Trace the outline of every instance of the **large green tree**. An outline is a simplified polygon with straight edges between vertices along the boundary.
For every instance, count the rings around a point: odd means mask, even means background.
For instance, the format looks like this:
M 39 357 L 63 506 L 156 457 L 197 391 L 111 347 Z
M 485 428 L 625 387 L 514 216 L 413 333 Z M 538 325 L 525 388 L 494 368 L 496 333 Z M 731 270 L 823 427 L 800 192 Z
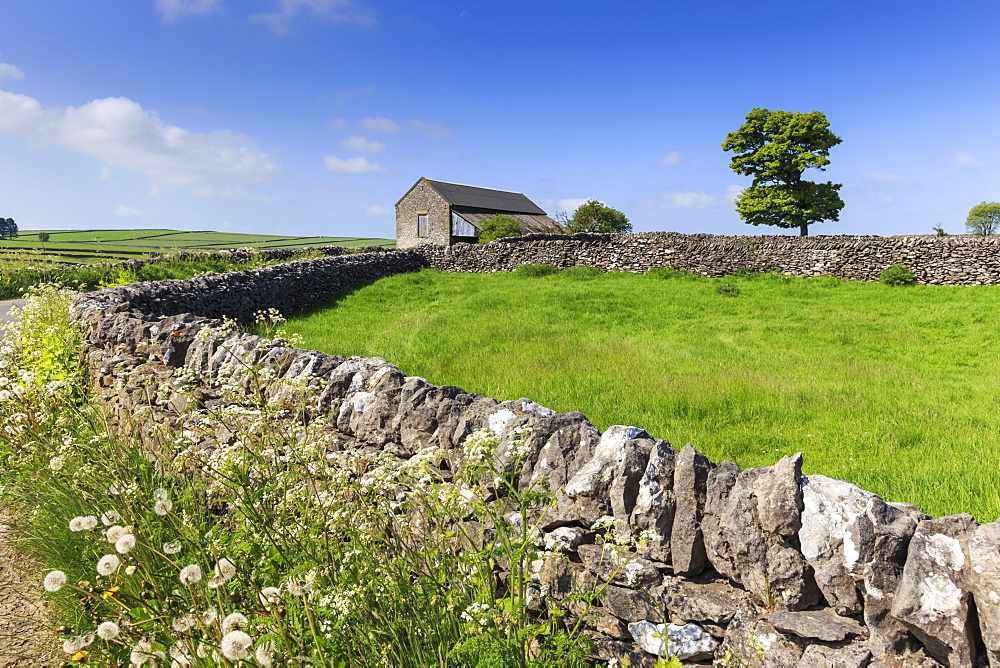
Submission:
M 18 235 L 18 228 L 15 222 L 12 218 L 0 218 L 0 239 L 6 238 L 10 238 L 12 239 Z
M 965 226 L 972 234 L 981 235 L 995 234 L 1000 228 L 1000 203 L 992 202 L 988 203 L 984 201 L 980 204 L 973 207 L 969 212 Z
M 812 182 L 803 179 L 802 174 L 806 169 L 815 168 L 822 171 L 829 162 L 829 149 L 843 141 L 831 131 L 825 115 L 817 111 L 802 113 L 754 108 L 746 117 L 746 122 L 736 131 L 728 134 L 721 148 L 735 153 L 730 165 L 736 173 L 753 177 L 752 184 L 743 191 L 736 200 L 736 210 L 747 223 L 755 225 L 771 225 L 783 228 L 798 228 L 802 236 L 808 235 L 808 225 L 826 220 L 837 220 L 844 203 L 838 194 L 841 184 Z
M 578 207 L 566 225 L 571 233 L 581 232 L 610 233 L 630 232 L 632 228 L 628 218 L 620 211 L 595 200 L 591 199 Z

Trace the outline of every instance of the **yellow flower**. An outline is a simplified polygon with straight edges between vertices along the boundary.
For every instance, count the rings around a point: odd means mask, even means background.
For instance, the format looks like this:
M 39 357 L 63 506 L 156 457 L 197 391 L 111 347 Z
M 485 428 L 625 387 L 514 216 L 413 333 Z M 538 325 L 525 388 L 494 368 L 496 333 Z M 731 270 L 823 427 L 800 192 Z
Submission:
M 85 659 L 89 654 L 85 651 L 81 650 L 74 654 L 70 659 L 74 661 L 79 661 Z
M 117 591 L 121 590 L 119 586 L 113 586 L 101 594 L 102 598 L 106 599 L 114 595 Z

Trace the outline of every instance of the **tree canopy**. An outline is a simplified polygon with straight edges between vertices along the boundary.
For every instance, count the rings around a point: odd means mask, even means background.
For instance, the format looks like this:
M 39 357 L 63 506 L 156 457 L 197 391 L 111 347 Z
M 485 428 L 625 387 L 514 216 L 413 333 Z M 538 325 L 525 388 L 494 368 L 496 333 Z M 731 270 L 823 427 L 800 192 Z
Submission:
M 621 212 L 598 201 L 591 199 L 578 207 L 566 225 L 571 233 L 585 232 L 600 233 L 611 233 L 630 232 L 632 228 L 628 218 Z
M 984 201 L 980 204 L 973 207 L 969 213 L 965 225 L 972 234 L 981 235 L 995 234 L 1000 228 L 1000 203 L 992 202 L 988 203 Z
M 0 239 L 7 238 L 14 238 L 18 233 L 18 228 L 15 222 L 12 218 L 0 218 Z
M 479 243 L 484 244 L 502 237 L 508 237 L 519 236 L 524 233 L 521 224 L 516 220 L 507 215 L 499 214 L 491 218 L 485 220 L 480 223 L 480 230 Z
M 783 228 L 799 228 L 801 236 L 808 235 L 808 225 L 826 220 L 837 220 L 844 204 L 839 195 L 841 184 L 813 182 L 802 179 L 802 173 L 809 168 L 824 169 L 829 163 L 829 149 L 843 141 L 829 130 L 829 124 L 824 114 L 817 111 L 802 113 L 754 108 L 746 117 L 746 122 L 737 130 L 728 134 L 722 145 L 723 150 L 735 152 L 730 167 L 739 174 L 753 177 L 753 183 L 743 191 L 736 200 L 736 210 L 747 223 L 755 225 L 771 225 Z

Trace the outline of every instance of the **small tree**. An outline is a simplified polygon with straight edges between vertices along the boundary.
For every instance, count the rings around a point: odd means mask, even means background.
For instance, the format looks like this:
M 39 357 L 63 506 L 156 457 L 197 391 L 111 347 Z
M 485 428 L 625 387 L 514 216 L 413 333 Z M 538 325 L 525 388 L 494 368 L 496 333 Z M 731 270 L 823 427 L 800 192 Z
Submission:
M 978 235 L 987 235 L 996 233 L 1000 227 L 1000 203 L 992 202 L 988 203 L 984 201 L 980 204 L 973 207 L 969 213 L 965 225 L 968 230 L 973 234 Z
M 498 238 L 519 236 L 524 233 L 521 224 L 516 220 L 507 215 L 499 214 L 491 218 L 485 220 L 480 223 L 480 229 L 479 244 L 485 244 Z
M 566 225 L 571 233 L 585 232 L 598 233 L 613 233 L 630 232 L 632 228 L 628 218 L 621 212 L 598 201 L 591 199 L 578 207 Z
M 49 241 L 50 236 L 48 232 L 39 232 L 38 235 L 39 240 L 44 243 Z
M 802 179 L 802 172 L 809 167 L 821 170 L 829 163 L 829 149 L 843 141 L 829 130 L 829 124 L 824 114 L 818 111 L 800 113 L 754 109 L 747 115 L 745 123 L 736 131 L 728 134 L 722 145 L 723 150 L 736 152 L 730 163 L 734 172 L 753 177 L 753 183 L 736 199 L 736 210 L 747 223 L 755 225 L 771 225 L 783 228 L 799 228 L 801 236 L 807 236 L 809 224 L 828 220 L 837 220 L 844 204 L 838 194 L 841 184 L 811 182 Z
M 16 223 L 12 218 L 0 218 L 0 239 L 8 238 L 12 238 L 16 235 L 18 231 Z

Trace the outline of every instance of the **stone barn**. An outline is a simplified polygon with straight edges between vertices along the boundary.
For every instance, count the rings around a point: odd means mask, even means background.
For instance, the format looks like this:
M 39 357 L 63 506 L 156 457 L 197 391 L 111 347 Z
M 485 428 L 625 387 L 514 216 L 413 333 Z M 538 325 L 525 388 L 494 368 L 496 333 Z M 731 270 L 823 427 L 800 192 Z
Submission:
M 520 222 L 524 232 L 563 232 L 562 228 L 539 207 L 520 193 L 443 182 L 420 178 L 396 204 L 396 236 L 397 248 L 403 249 L 422 244 L 448 246 L 458 243 L 478 243 L 480 222 L 499 214 L 504 214 Z

